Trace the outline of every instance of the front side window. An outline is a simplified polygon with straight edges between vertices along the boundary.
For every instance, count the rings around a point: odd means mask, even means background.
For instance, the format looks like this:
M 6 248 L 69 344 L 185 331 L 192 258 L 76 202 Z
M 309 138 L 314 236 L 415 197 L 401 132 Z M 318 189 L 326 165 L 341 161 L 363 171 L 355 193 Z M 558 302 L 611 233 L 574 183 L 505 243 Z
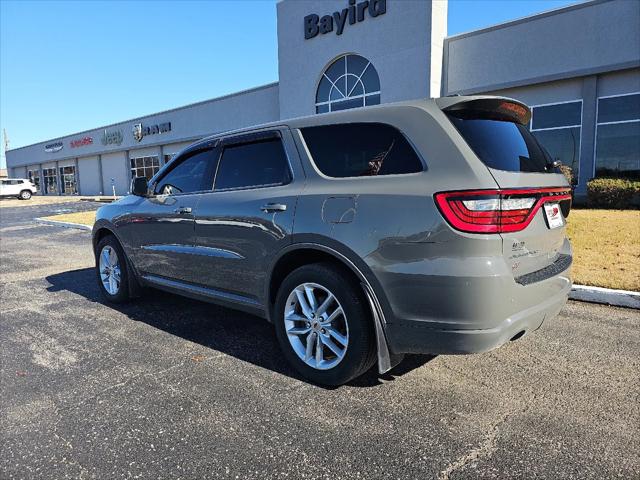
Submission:
M 155 194 L 166 195 L 184 194 L 211 189 L 211 172 L 215 164 L 217 157 L 217 150 L 212 149 L 197 152 L 182 160 L 158 181 L 154 190 Z
M 159 160 L 158 156 L 146 156 L 142 157 L 136 157 L 130 159 L 131 171 L 131 178 L 141 177 L 145 177 L 149 180 L 158 172 L 160 167 Z
M 579 172 L 580 144 L 581 140 L 582 106 L 582 101 L 575 101 L 557 104 L 532 107 L 531 131 L 536 138 L 549 154 L 552 161 L 558 161 L 572 169 L 573 183 L 577 184 Z
M 291 176 L 287 159 L 283 145 L 279 137 L 255 142 L 225 147 L 222 154 L 215 180 L 215 190 L 236 189 L 242 188 L 276 186 L 289 183 Z
M 352 123 L 303 128 L 301 131 L 312 158 L 318 169 L 326 176 L 338 178 L 416 173 L 423 170 L 423 165 L 413 148 L 402 134 L 395 128 L 389 125 L 376 123 Z
M 600 98 L 598 102 L 598 109 L 596 131 L 596 144 L 595 175 L 634 178 L 640 178 L 640 93 Z
M 323 113 L 342 110 L 370 105 L 380 104 L 380 82 L 378 74 L 371 62 L 359 55 L 348 54 L 338 58 L 325 70 L 319 82 L 316 94 L 316 113 Z

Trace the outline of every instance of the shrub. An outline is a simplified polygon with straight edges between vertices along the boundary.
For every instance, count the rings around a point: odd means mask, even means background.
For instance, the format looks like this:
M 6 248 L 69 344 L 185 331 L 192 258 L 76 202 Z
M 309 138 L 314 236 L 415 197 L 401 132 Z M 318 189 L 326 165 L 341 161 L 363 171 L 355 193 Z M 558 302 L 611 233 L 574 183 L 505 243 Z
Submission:
M 562 165 L 559 167 L 561 172 L 566 178 L 568 182 L 572 187 L 575 186 L 574 180 L 573 171 L 571 167 L 567 165 Z
M 589 207 L 607 208 L 614 209 L 627 209 L 637 207 L 640 202 L 640 180 L 634 180 L 618 178 L 594 178 L 587 183 L 587 203 Z

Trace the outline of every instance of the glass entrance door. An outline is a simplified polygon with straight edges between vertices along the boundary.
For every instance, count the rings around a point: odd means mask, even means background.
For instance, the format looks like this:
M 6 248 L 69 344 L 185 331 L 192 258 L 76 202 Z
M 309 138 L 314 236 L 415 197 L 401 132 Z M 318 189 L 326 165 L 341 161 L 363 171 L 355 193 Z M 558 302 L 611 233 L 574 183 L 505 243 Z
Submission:
M 28 170 L 28 177 L 31 182 L 38 188 L 38 193 L 43 193 L 41 192 L 40 179 L 40 174 L 39 170 Z
M 60 184 L 62 194 L 70 195 L 79 193 L 77 192 L 76 171 L 75 166 L 59 167 L 61 186 Z
M 56 168 L 44 168 L 43 172 L 44 194 L 57 195 L 58 193 L 58 185 L 56 172 Z

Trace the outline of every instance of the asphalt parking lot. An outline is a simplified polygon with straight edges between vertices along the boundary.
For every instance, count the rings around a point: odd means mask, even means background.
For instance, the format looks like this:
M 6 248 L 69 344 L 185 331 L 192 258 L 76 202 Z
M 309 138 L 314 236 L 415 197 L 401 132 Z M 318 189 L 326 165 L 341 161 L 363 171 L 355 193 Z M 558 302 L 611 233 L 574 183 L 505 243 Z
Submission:
M 0 478 L 293 478 L 408 478 L 413 479 L 444 478 L 640 478 L 640 311 L 570 302 L 558 317 L 533 334 L 490 353 L 472 356 L 409 357 L 390 374 L 380 377 L 373 371 L 351 384 L 337 389 L 322 389 L 299 378 L 281 359 L 272 326 L 249 315 L 163 293 L 148 293 L 136 303 L 115 307 L 102 304 L 92 268 L 93 263 L 89 232 L 35 224 L 33 218 L 60 210 L 96 208 L 89 202 L 71 204 L 11 207 L 0 210 L 0 410 L 2 414 L 0 449 Z

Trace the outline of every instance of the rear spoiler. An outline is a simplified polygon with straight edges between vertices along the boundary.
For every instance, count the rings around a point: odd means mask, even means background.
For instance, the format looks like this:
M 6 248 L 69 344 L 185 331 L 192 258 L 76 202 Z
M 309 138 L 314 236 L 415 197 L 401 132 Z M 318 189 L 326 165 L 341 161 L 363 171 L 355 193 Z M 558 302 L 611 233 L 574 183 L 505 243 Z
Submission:
M 514 99 L 495 97 L 449 97 L 438 103 L 445 113 L 464 119 L 479 119 L 477 118 L 506 121 L 527 125 L 531 118 L 531 110 L 524 104 Z

